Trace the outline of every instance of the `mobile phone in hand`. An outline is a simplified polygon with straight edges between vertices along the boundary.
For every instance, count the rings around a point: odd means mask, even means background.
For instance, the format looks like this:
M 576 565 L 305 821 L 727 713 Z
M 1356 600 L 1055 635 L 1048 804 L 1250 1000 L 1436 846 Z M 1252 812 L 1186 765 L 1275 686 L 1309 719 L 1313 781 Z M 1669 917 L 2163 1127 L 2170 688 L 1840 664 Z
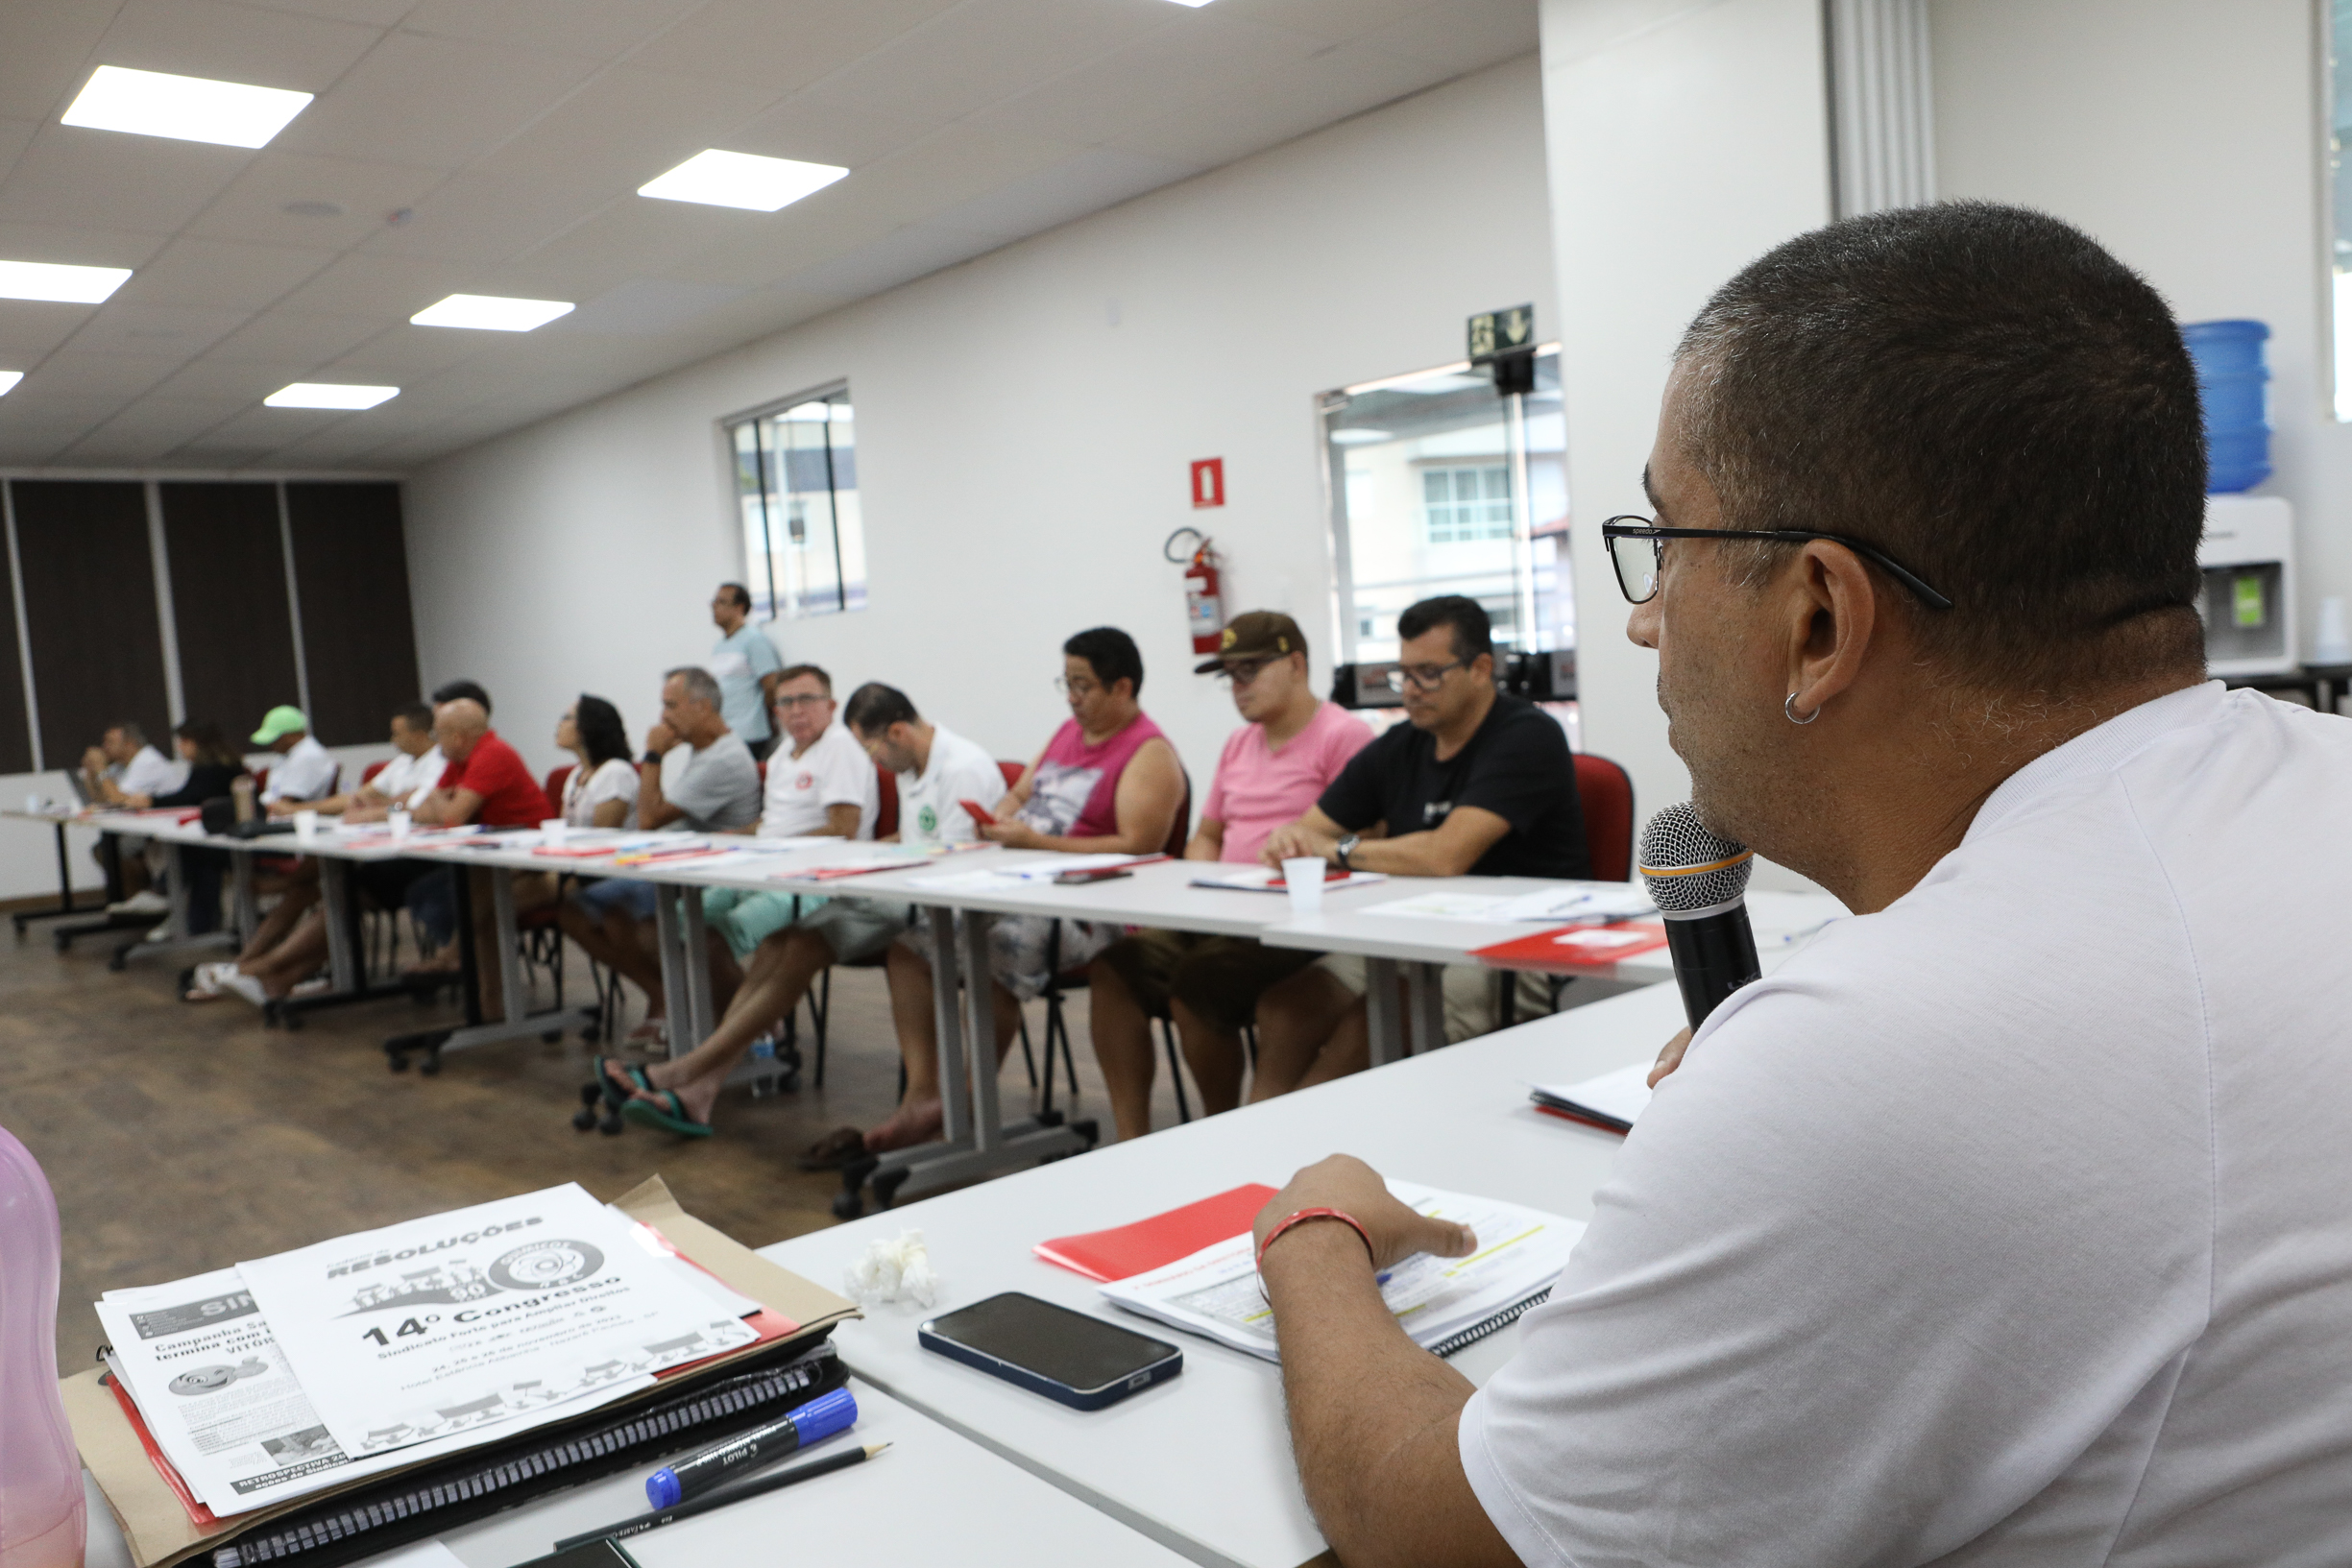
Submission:
M 985 828 L 997 826 L 999 822 L 992 812 L 976 801 L 969 799 L 963 799 L 958 803 L 967 812 L 979 827 Z

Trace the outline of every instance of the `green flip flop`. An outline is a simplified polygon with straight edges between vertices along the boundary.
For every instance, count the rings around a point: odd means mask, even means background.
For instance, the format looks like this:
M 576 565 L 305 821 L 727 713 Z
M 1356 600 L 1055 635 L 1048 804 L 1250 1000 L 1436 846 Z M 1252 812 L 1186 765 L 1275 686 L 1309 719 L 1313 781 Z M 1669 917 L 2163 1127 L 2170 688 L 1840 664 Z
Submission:
M 652 1087 L 645 1070 L 642 1065 L 627 1063 L 617 1057 L 599 1056 L 594 1060 L 594 1081 L 605 1103 L 616 1109 L 622 1108 L 634 1098 L 629 1091 L 616 1082 L 608 1067 L 620 1067 L 623 1074 L 635 1088 L 650 1091 Z
M 621 1108 L 622 1118 L 642 1125 L 660 1128 L 688 1138 L 709 1138 L 714 1131 L 709 1123 L 693 1121 L 686 1115 L 682 1102 L 673 1091 L 655 1091 L 655 1099 L 632 1098 Z

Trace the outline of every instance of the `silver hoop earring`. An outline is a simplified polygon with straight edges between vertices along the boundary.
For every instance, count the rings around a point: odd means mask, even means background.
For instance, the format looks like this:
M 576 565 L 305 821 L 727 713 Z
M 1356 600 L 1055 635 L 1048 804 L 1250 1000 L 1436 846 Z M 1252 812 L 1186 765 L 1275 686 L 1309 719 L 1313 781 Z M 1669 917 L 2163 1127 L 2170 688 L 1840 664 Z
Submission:
M 1784 700 L 1783 710 L 1785 717 L 1793 724 L 1803 726 L 1814 722 L 1820 715 L 1822 710 L 1818 707 L 1807 716 L 1799 719 L 1794 711 L 1795 692 L 1791 691 Z

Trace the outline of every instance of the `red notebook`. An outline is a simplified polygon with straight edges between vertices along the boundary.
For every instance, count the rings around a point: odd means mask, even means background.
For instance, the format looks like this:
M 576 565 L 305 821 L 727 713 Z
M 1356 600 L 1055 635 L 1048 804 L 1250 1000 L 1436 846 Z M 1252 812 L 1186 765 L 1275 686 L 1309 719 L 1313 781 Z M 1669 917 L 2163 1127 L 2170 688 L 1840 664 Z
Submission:
M 1276 1188 L 1251 1183 L 1128 1225 L 1041 1242 L 1033 1249 L 1040 1258 L 1103 1283 L 1122 1279 L 1174 1263 L 1206 1247 L 1249 1231 L 1261 1208 L 1276 1195 Z
M 1667 945 L 1663 924 L 1621 924 L 1549 929 L 1472 951 L 1470 954 L 1489 966 L 1506 969 L 1575 974 L 1611 966 L 1622 959 Z

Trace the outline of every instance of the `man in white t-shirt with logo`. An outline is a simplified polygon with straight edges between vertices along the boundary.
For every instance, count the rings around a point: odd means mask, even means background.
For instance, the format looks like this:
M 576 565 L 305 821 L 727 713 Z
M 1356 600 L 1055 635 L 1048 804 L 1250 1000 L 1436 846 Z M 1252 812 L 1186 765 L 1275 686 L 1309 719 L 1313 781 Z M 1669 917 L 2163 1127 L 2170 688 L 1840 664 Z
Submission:
M 621 1112 L 630 1120 L 688 1136 L 707 1136 L 718 1093 L 734 1065 L 760 1036 L 778 1025 L 805 997 L 815 977 L 832 964 L 880 955 L 908 926 L 913 911 L 902 902 L 833 896 L 819 902 L 804 899 L 802 916 L 760 941 L 721 1022 L 692 1051 L 667 1062 L 640 1067 L 601 1058 L 596 1069 L 602 1079 L 631 1093 Z M 923 719 L 902 691 L 871 682 L 853 693 L 841 715 L 861 752 L 868 780 L 879 765 L 897 775 L 899 819 L 894 840 L 910 845 L 965 842 L 975 837 L 974 823 L 956 803 L 962 799 L 994 799 L 1005 790 L 1001 770 L 981 747 Z M 842 1129 L 811 1152 L 811 1159 L 827 1166 L 855 1155 L 857 1129 Z M 783 758 L 770 760 L 770 801 Z M 928 1073 L 935 1098 L 935 1063 Z
M 2198 562 L 2206 473 L 2195 373 L 2165 301 L 2087 236 L 2039 212 L 1958 202 L 1855 218 L 1783 243 L 1718 290 L 1682 341 L 1645 477 L 1657 519 L 1612 519 L 1603 529 L 1704 822 L 1831 888 L 1855 912 L 1672 1042 L 1570 1262 L 1483 1389 L 1411 1345 L 1383 1305 L 1372 1272 L 1415 1251 L 1466 1255 L 1473 1238 L 1396 1205 L 1368 1167 L 1339 1156 L 1298 1173 L 1256 1231 L 1305 1499 L 1350 1568 L 1394 1563 L 2000 1564 L 2012 1567 L 2352 1563 L 2352 1056 L 2343 899 L 2352 882 L 2352 722 L 2205 682 Z M 1578 1213 L 1579 1193 L 1492 1194 Z

